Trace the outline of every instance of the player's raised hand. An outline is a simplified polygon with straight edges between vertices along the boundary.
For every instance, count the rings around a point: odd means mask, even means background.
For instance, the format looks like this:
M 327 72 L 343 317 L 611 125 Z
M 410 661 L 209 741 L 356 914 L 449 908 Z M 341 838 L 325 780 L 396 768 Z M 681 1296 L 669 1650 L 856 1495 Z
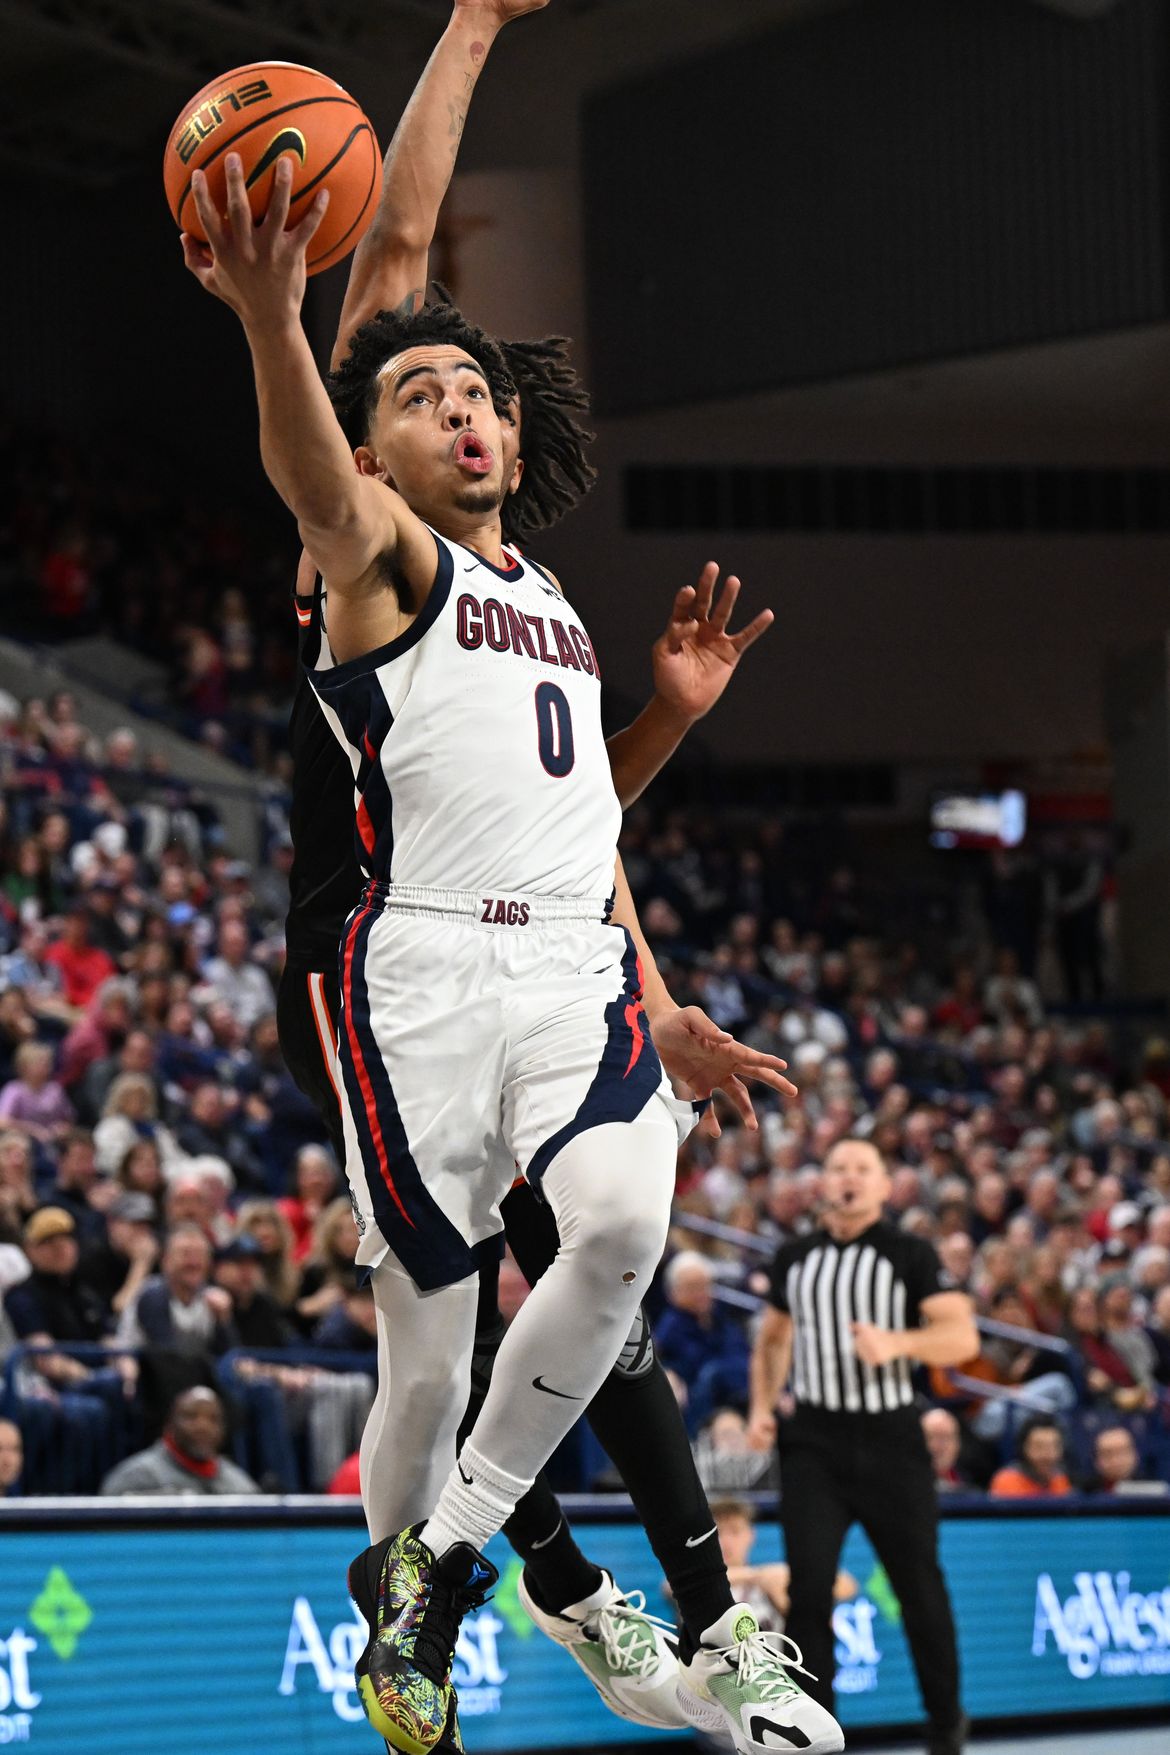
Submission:
M 203 171 L 192 173 L 192 197 L 208 242 L 203 244 L 185 232 L 182 237 L 185 264 L 205 288 L 233 308 L 247 326 L 267 326 L 296 319 L 305 295 L 307 247 L 323 218 L 328 202 L 327 190 L 320 190 L 301 221 L 287 230 L 293 174 L 291 159 L 285 154 L 276 163 L 272 198 L 262 222 L 256 225 L 250 212 L 241 159 L 234 153 L 226 157 L 227 213 L 221 215 L 213 205 Z
M 653 1041 L 666 1072 L 686 1085 L 697 1098 L 709 1098 L 716 1089 L 722 1090 L 735 1106 L 747 1127 L 755 1130 L 758 1125 L 745 1080 L 752 1079 L 767 1085 L 786 1096 L 796 1097 L 798 1089 L 784 1076 L 787 1062 L 745 1046 L 719 1027 L 696 1005 L 672 1010 L 657 1018 L 652 1030 Z
M 494 19 L 500 25 L 525 14 L 542 9 L 548 4 L 548 0 L 455 0 L 455 12 L 478 13 Z
M 691 720 L 704 716 L 720 698 L 744 652 L 768 629 L 775 617 L 770 609 L 761 610 L 739 633 L 732 634 L 727 630 L 740 588 L 739 578 L 729 575 L 715 600 L 720 567 L 714 561 L 705 565 L 696 587 L 686 587 L 677 594 L 666 629 L 653 648 L 653 674 L 657 696 Z

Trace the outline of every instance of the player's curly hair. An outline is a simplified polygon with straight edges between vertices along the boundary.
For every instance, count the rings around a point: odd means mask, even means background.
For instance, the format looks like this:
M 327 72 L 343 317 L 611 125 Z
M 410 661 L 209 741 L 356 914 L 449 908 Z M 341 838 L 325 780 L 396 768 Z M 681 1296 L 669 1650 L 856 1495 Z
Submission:
M 348 353 L 326 382 L 346 438 L 354 448 L 366 441 L 379 395 L 378 375 L 386 360 L 408 347 L 431 344 L 460 346 L 480 363 L 497 411 L 502 413 L 518 393 L 521 407 L 521 453 L 525 465 L 518 491 L 507 498 L 500 512 L 505 539 L 519 543 L 558 521 L 591 489 L 597 473 L 585 454 L 594 437 L 579 418 L 588 411 L 588 397 L 569 359 L 569 341 L 559 335 L 531 341 L 499 342 L 465 319 L 442 284 L 433 282 L 433 299 L 416 312 L 384 311 L 356 331 Z
M 522 543 L 531 535 L 556 523 L 591 489 L 598 474 L 585 453 L 595 436 L 579 418 L 588 413 L 589 397 L 569 359 L 569 342 L 565 337 L 551 336 L 540 340 L 501 342 L 501 349 L 519 392 L 521 412 L 521 454 L 525 465 L 518 490 L 506 500 L 501 512 L 505 538 Z

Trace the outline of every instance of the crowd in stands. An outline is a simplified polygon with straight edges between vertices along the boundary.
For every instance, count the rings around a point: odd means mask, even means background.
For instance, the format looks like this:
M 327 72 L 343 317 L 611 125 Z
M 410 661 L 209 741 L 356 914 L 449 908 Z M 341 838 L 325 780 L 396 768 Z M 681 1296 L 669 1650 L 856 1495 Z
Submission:
M 252 507 L 160 487 L 157 458 L 137 444 L 122 443 L 115 429 L 101 448 L 75 446 L 63 437 L 23 431 L 0 420 L 0 596 L 6 632 L 53 643 L 100 631 L 160 662 L 167 671 L 166 711 L 185 732 L 246 763 L 268 766 L 284 745 L 282 726 L 296 681 L 296 648 L 289 600 L 297 556 L 275 502 L 263 490 Z
M 676 1385 L 709 1488 L 731 1494 L 774 1480 L 773 1460 L 750 1451 L 743 1417 L 752 1314 L 775 1246 L 816 1223 L 820 1162 L 845 1133 L 872 1138 L 893 1167 L 891 1216 L 935 1244 L 951 1277 L 997 1326 L 959 1380 L 924 1374 L 921 1388 L 940 1485 L 1040 1492 L 1167 1473 L 1170 1421 L 1170 1045 L 1153 1036 L 1121 1044 L 1091 1006 L 1055 1015 L 1035 977 L 1045 901 L 1028 862 L 987 862 L 980 935 L 964 937 L 944 897 L 899 896 L 872 884 L 863 864 L 794 834 L 773 816 L 643 809 L 631 814 L 622 846 L 648 935 L 675 994 L 790 1064 L 801 1095 L 785 1104 L 759 1093 L 760 1133 L 748 1133 L 721 1103 L 722 1136 L 698 1131 L 683 1150 L 668 1261 L 650 1300 L 660 1354 Z M 224 850 L 214 818 L 181 795 L 162 802 L 106 775 L 135 770 L 133 737 L 116 735 L 100 750 L 66 693 L 48 702 L 0 699 L 0 1493 L 93 1490 L 130 1455 L 149 1454 L 158 1471 L 207 1464 L 206 1433 L 221 1421 L 237 1467 L 260 1487 L 324 1488 L 354 1449 L 372 1393 L 373 1301 L 354 1273 L 355 1223 L 318 1117 L 282 1065 L 274 1018 L 287 890 L 287 848 L 253 871 Z M 1099 987 L 1102 950 L 1087 927 L 1095 893 L 1088 860 L 1071 853 L 1055 894 L 1074 900 L 1056 922 L 1067 993 Z M 604 1460 L 582 1453 L 573 1486 L 605 1478 Z

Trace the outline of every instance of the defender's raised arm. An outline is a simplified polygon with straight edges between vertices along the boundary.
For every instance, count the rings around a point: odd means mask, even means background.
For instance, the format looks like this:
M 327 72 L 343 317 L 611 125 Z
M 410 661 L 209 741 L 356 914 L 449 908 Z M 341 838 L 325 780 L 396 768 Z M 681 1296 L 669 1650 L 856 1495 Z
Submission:
M 544 8 L 549 0 L 455 0 L 451 18 L 412 94 L 385 155 L 382 191 L 377 214 L 354 254 L 331 367 L 341 360 L 356 329 L 382 309 L 402 307 L 416 312 L 423 304 L 428 271 L 428 255 L 442 204 L 454 169 L 472 96 L 498 32 L 510 20 Z

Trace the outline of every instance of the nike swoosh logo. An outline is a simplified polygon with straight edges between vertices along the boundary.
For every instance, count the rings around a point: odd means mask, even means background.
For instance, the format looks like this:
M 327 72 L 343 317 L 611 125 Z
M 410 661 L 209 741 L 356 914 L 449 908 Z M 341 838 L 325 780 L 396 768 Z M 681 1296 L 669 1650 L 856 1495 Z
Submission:
M 783 1725 L 767 1719 L 760 1715 L 753 1715 L 749 1722 L 748 1733 L 751 1740 L 765 1746 L 764 1739 L 766 1734 L 770 1733 L 775 1737 L 784 1739 L 790 1748 L 805 1749 L 811 1747 L 811 1738 L 796 1726 Z
M 564 1521 L 562 1517 L 558 1522 L 550 1536 L 540 1541 L 532 1541 L 529 1546 L 534 1550 L 539 1550 L 548 1546 L 564 1526 Z
M 275 134 L 246 179 L 246 188 L 252 188 L 278 158 L 286 153 L 293 152 L 304 165 L 307 151 L 304 135 L 298 129 L 285 127 Z
M 579 1400 L 583 1399 L 552 1388 L 544 1383 L 539 1375 L 532 1380 L 533 1388 L 564 1399 Z
M 457 1462 L 458 1472 L 463 1482 L 468 1485 L 473 1484 L 473 1478 L 462 1469 L 461 1462 Z
M 717 1534 L 717 1526 L 712 1526 L 712 1528 L 697 1538 L 687 1538 L 684 1545 L 689 1548 L 697 1547 L 708 1540 L 713 1536 Z

